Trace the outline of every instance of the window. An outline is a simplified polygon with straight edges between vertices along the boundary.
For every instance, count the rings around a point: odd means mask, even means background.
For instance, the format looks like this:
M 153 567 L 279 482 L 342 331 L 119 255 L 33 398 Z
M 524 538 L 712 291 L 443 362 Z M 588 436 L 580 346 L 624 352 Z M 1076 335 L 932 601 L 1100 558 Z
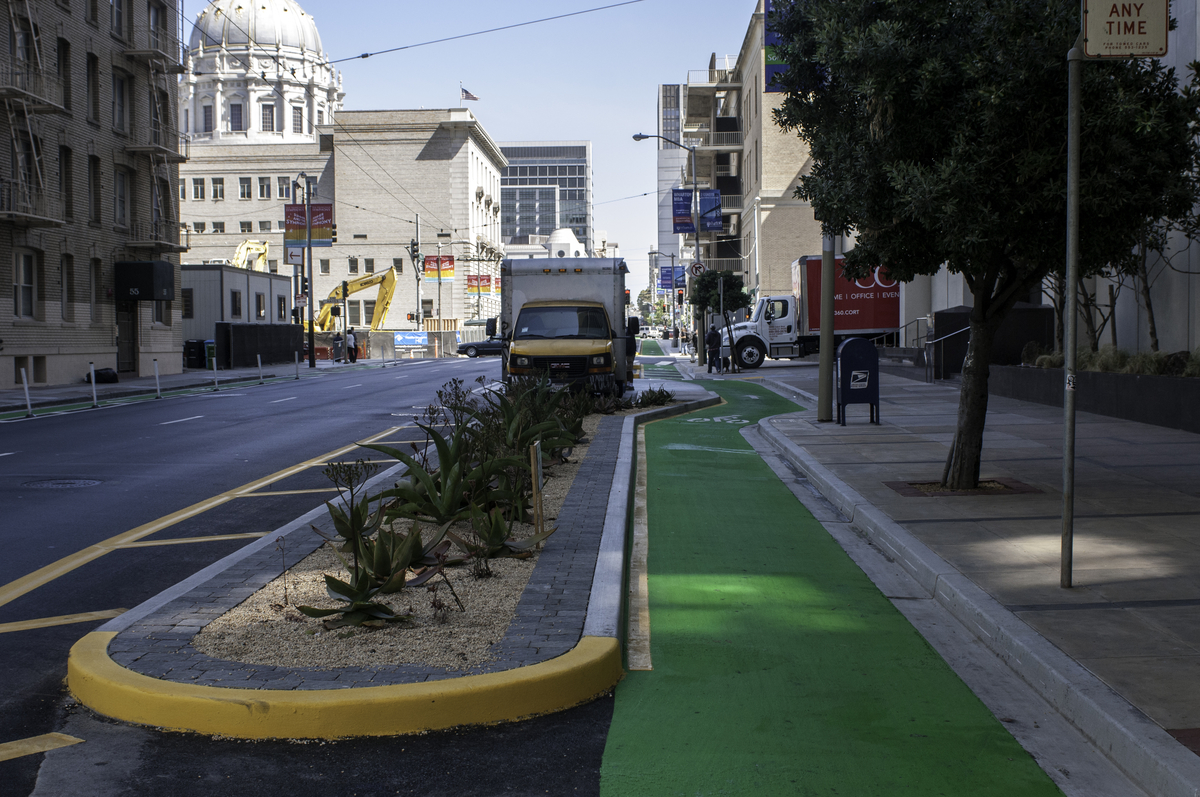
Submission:
M 374 259 L 370 258 L 365 258 L 363 262 L 364 264 L 364 272 L 369 274 L 374 273 Z
M 204 233 L 206 230 L 206 223 L 197 221 L 193 223 L 193 227 L 195 232 L 200 233 Z
M 261 199 L 271 199 L 271 181 L 269 177 L 258 177 L 258 197 Z
M 213 109 L 213 105 L 205 105 L 202 107 L 203 125 L 203 133 L 212 133 L 214 124 Z
M 239 177 L 239 199 L 252 199 L 251 178 L 247 177 Z
M 125 131 L 127 127 L 127 112 L 126 93 L 127 81 L 125 77 L 115 73 L 112 77 L 112 127 L 118 131 Z
M 424 319 L 432 318 L 434 314 L 433 301 L 432 299 L 421 299 L 422 311 L 422 315 Z
M 186 180 L 180 178 L 179 185 L 179 199 L 181 202 L 186 200 L 187 192 L 187 187 Z
M 365 300 L 363 303 L 363 317 L 362 322 L 364 326 L 371 326 L 374 322 L 374 316 L 376 304 L 375 300 Z
M 357 274 L 359 269 L 358 268 L 358 258 L 349 258 L 348 263 L 348 272 L 351 274 Z
M 317 115 L 317 125 L 324 125 L 324 110 L 318 110 Z
M 239 221 L 240 228 L 240 232 L 247 234 L 253 232 L 253 223 L 250 221 Z
M 114 192 L 113 196 L 114 224 L 118 226 L 128 226 L 129 218 L 128 210 L 129 192 L 129 176 L 122 168 L 114 171 Z
M 258 320 L 266 320 L 266 299 L 264 293 L 255 293 L 255 318 Z
M 243 113 L 243 107 L 241 103 L 231 103 L 229 107 L 230 115 L 230 131 L 240 132 L 244 130 Z
M 75 281 L 73 259 L 71 255 L 64 254 L 60 256 L 60 284 L 61 316 L 64 321 L 74 321 Z
M 192 178 L 192 200 L 203 200 L 205 197 L 205 182 L 203 178 Z
M 110 10 L 110 24 L 113 32 L 119 35 L 123 35 L 124 25 L 124 0 L 109 0 Z
M 153 302 L 153 319 L 155 323 L 169 326 L 171 322 L 171 301 L 161 301 L 157 300 Z
M 59 192 L 63 220 L 73 220 L 73 173 L 72 152 L 70 148 L 65 146 L 59 146 Z
M 259 232 L 270 232 L 272 229 L 272 221 L 259 221 Z
M 101 219 L 101 197 L 102 193 L 101 178 L 101 159 L 97 156 L 89 156 L 89 168 L 88 172 L 89 182 L 89 222 L 99 223 Z
M 60 38 L 57 42 L 57 75 L 62 88 L 62 102 L 65 109 L 70 110 L 72 105 L 70 54 L 70 45 L 68 41 Z
M 190 133 L 191 131 L 189 123 L 189 109 L 185 108 L 183 111 L 183 120 L 182 131 L 185 133 Z
M 90 316 L 91 321 L 95 322 L 100 320 L 99 301 L 99 294 L 102 276 L 101 270 L 103 265 L 99 259 L 92 259 L 89 274 L 89 294 Z
M 99 58 L 93 53 L 87 53 L 87 121 L 99 122 L 100 100 Z
M 190 319 L 194 318 L 194 309 L 193 288 L 181 288 L 181 317 L 185 319 Z
M 242 295 L 240 290 L 230 290 L 230 315 L 234 318 L 242 318 Z
M 361 326 L 361 304 L 358 300 L 347 301 L 347 311 L 348 315 L 347 322 L 349 326 Z
M 285 295 L 276 295 L 277 305 L 276 303 L 277 311 L 277 321 L 285 321 L 287 317 L 287 300 Z
M 263 132 L 275 132 L 275 124 L 274 105 L 268 105 L 266 104 L 261 107 L 261 116 L 262 126 L 261 128 Z
M 319 274 L 326 275 L 330 274 L 330 259 L 319 259 Z
M 289 177 L 277 177 L 277 194 L 280 199 L 290 199 L 291 195 L 291 182 Z
M 303 133 L 303 109 L 299 106 L 294 106 L 292 109 L 292 133 Z
M 278 273 L 278 259 L 268 259 L 268 269 L 270 273 Z
M 18 250 L 15 255 L 14 266 L 14 287 L 13 291 L 14 303 L 14 317 L 34 319 L 36 303 L 38 297 L 36 277 L 36 255 L 32 251 L 24 250 Z
M 403 270 L 404 258 L 393 258 L 393 268 L 397 274 L 402 274 Z
M 212 199 L 217 201 L 224 200 L 224 182 L 223 178 L 212 178 Z
M 212 224 L 212 233 L 219 233 L 223 234 L 225 231 L 225 223 L 222 221 L 214 221 Z

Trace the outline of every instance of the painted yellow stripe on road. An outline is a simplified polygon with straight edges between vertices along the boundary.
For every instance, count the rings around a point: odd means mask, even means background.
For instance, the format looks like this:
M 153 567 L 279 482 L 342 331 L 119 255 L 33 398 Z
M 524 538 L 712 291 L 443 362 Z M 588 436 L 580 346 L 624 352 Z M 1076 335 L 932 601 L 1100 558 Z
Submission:
M 0 634 L 63 625 L 101 620 L 113 619 L 128 610 L 123 608 L 66 615 L 0 624 Z
M 84 742 L 85 740 L 59 733 L 51 733 L 26 739 L 0 744 L 0 761 L 5 761 L 25 756 L 39 753 Z
M 358 448 L 359 444 L 355 443 L 287 468 L 163 517 L 90 546 L 0 587 L 0 607 L 108 553 L 190 518 L 311 467 L 315 463 L 332 460 Z M 398 427 L 391 427 L 381 433 L 365 439 L 362 443 L 370 443 L 394 433 Z
M 332 487 L 328 488 L 320 488 L 289 490 L 273 491 L 260 491 L 253 493 L 237 496 L 241 498 L 290 495 L 311 494 L 322 494 L 326 493 L 337 492 L 337 488 Z
M 182 538 L 178 538 L 159 540 L 150 540 L 128 543 L 116 547 L 125 548 L 136 548 L 153 547 L 182 544 L 261 538 L 271 532 L 253 532 L 248 533 Z

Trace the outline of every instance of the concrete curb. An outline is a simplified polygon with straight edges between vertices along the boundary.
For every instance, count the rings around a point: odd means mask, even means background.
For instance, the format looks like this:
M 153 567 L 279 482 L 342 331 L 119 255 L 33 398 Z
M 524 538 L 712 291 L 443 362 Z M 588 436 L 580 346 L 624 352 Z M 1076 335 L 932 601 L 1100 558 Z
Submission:
M 773 418 L 765 418 L 757 424 L 764 438 L 807 477 L 830 502 L 887 555 L 897 562 L 990 650 L 1003 661 L 1147 793 L 1162 797 L 1197 797 L 1200 793 L 1200 760 L 1145 715 L 979 588 L 887 515 L 870 503 L 770 423 Z M 775 386 L 815 401 L 813 396 L 778 382 Z
M 706 398 L 626 417 L 580 643 L 565 654 L 539 663 L 503 671 L 419 683 L 337 689 L 292 690 L 232 688 L 181 683 L 150 677 L 115 663 L 107 649 L 118 633 L 269 545 L 279 536 L 291 533 L 326 515 L 321 506 L 215 563 L 88 634 L 72 647 L 68 661 L 68 687 L 75 698 L 96 712 L 121 721 L 170 729 L 251 739 L 276 738 L 324 739 L 417 733 L 465 725 L 496 724 L 559 711 L 584 703 L 609 690 L 623 677 L 620 631 L 624 605 L 625 547 L 632 493 L 634 441 L 637 423 L 699 410 L 721 401 L 709 392 Z M 405 467 L 398 464 L 372 478 L 370 485 L 394 476 Z

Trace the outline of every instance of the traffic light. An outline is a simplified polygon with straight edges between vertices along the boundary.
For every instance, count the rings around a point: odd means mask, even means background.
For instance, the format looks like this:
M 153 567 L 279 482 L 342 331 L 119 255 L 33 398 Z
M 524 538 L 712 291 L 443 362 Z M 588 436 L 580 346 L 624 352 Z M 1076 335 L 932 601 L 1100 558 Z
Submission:
M 676 303 L 679 307 L 683 305 L 684 292 L 683 289 L 678 289 L 676 296 Z
M 417 317 L 416 313 L 408 313 L 407 316 L 407 320 L 410 321 L 416 321 Z
M 336 244 L 337 240 L 337 227 L 336 223 L 331 223 L 331 242 Z
M 342 290 L 341 295 L 342 300 L 345 301 L 348 296 L 348 285 L 347 281 L 342 281 L 341 286 Z
M 304 276 L 300 276 L 300 294 L 308 294 L 308 278 Z
M 631 299 L 631 294 L 630 289 L 626 288 L 624 291 L 625 306 L 629 306 Z

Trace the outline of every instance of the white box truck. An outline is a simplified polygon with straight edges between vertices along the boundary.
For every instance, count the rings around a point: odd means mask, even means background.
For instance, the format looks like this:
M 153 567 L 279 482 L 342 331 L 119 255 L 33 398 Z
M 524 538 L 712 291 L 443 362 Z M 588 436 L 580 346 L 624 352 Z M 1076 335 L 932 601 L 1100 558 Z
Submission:
M 629 270 L 621 258 L 504 259 L 500 266 L 501 312 L 498 319 L 489 319 L 487 332 L 499 335 L 503 342 L 502 371 L 506 384 L 513 376 L 547 377 L 553 383 L 617 396 L 632 387 L 636 340 L 639 329 L 637 316 L 626 319 L 625 276 Z
M 821 256 L 801 257 L 792 263 L 793 294 L 759 297 L 749 320 L 733 325 L 734 350 L 743 368 L 758 368 L 767 357 L 775 359 L 796 359 L 818 351 L 820 338 Z M 900 324 L 899 285 L 878 269 L 860 280 L 848 280 L 843 273 L 844 259 L 838 256 L 835 262 L 834 309 L 835 343 L 850 337 L 873 336 L 896 332 Z M 723 333 L 722 356 L 729 356 L 729 336 Z

